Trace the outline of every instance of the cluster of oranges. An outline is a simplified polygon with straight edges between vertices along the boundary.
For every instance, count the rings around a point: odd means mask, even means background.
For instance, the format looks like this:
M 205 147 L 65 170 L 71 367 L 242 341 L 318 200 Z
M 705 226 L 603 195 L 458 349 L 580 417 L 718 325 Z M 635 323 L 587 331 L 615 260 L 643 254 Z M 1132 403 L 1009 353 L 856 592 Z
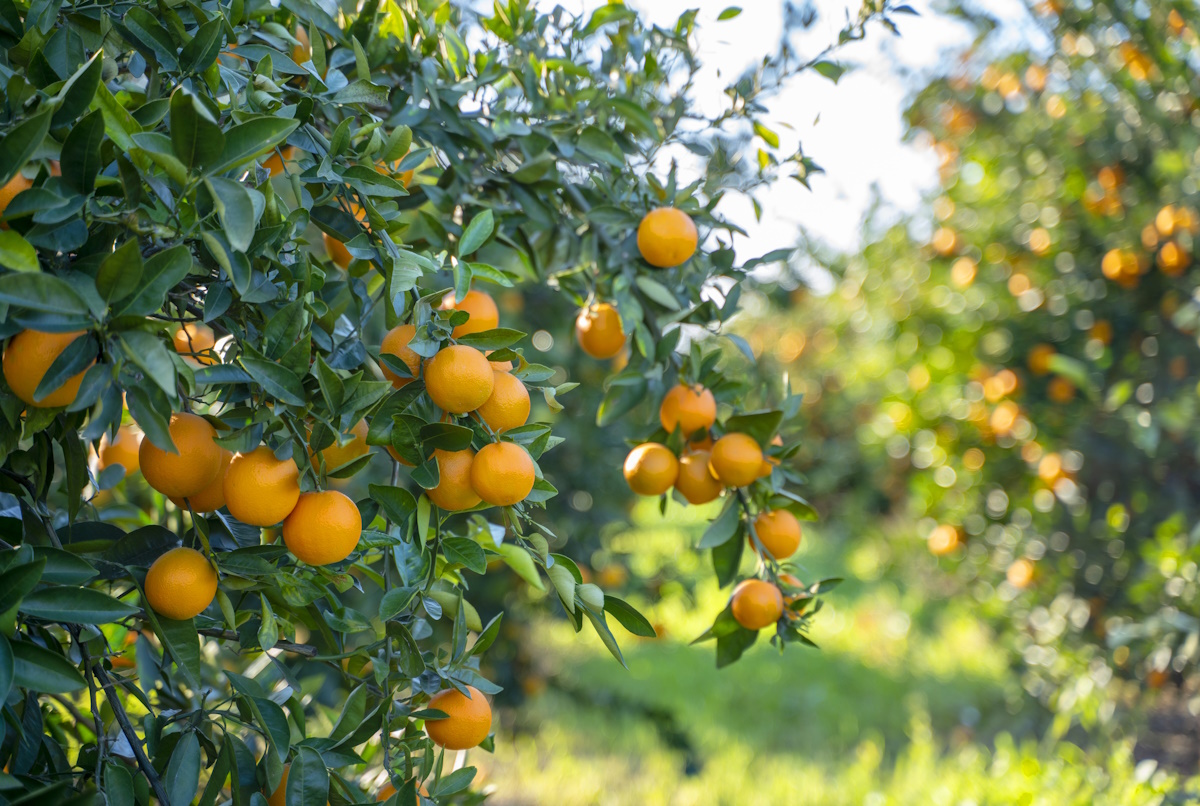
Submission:
M 1164 275 L 1174 278 L 1181 276 L 1192 262 L 1192 257 L 1189 247 L 1193 238 L 1200 230 L 1200 217 L 1188 207 L 1166 205 L 1157 213 L 1153 222 L 1149 223 L 1142 229 L 1140 237 L 1142 246 L 1153 254 L 1153 261 Z M 1130 248 L 1119 247 L 1109 250 L 1102 259 L 1101 268 L 1104 277 L 1129 289 L 1135 288 L 1144 274 L 1149 271 L 1151 264 L 1150 258 Z
M 439 483 L 426 493 L 432 502 L 446 511 L 460 511 L 476 507 L 481 501 L 493 506 L 510 506 L 526 499 L 537 480 L 534 461 L 524 447 L 498 438 L 506 432 L 526 424 L 530 413 L 530 396 L 522 381 L 512 374 L 512 361 L 492 361 L 480 350 L 466 344 L 447 345 L 425 361 L 409 346 L 416 333 L 416 326 L 402 323 L 383 337 L 380 353 L 396 359 L 409 369 L 406 377 L 383 365 L 384 375 L 399 389 L 422 377 L 429 399 L 448 416 L 469 416 L 481 423 L 497 438 L 477 451 L 469 447 L 456 451 L 436 449 L 433 453 L 439 472 Z M 451 294 L 443 300 L 442 309 L 468 312 L 469 319 L 452 330 L 453 339 L 497 328 L 500 316 L 495 302 L 488 294 L 472 289 L 457 303 Z M 395 460 L 409 464 L 401 455 L 389 448 Z
M 662 207 L 650 211 L 642 218 L 637 231 L 637 245 L 643 260 L 651 266 L 660 269 L 670 268 L 682 265 L 695 253 L 698 242 L 698 233 L 695 224 L 687 214 L 675 207 Z M 576 339 L 581 349 L 591 357 L 599 359 L 614 358 L 622 352 L 626 343 L 624 328 L 619 312 L 611 303 L 597 301 L 580 310 L 576 320 Z

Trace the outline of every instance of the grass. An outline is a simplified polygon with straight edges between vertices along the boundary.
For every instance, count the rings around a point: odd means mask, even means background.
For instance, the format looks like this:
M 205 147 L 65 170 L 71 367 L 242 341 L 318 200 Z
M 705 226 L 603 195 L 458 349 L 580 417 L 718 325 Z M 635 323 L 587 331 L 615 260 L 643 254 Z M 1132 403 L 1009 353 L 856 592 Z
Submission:
M 1127 746 L 1088 752 L 1069 743 L 1039 741 L 1043 715 L 1022 694 L 1003 650 L 967 607 L 932 602 L 884 577 L 846 586 L 832 597 L 813 636 L 823 651 L 792 648 L 782 656 L 763 642 L 730 669 L 715 670 L 711 645 L 689 646 L 725 600 L 691 550 L 700 516 L 673 510 L 664 521 L 642 511 L 638 528 L 611 537 L 601 560 L 621 559 L 637 576 L 660 583 L 655 603 L 637 602 L 665 636 L 653 641 L 624 637 L 629 672 L 620 669 L 593 634 L 575 635 L 565 622 L 547 618 L 533 630 L 528 653 L 537 660 L 524 686 L 531 695 L 516 711 L 502 713 L 497 755 L 473 754 L 497 806 L 664 804 L 835 804 L 983 806 L 987 804 L 1161 804 L 1180 782 L 1150 764 L 1134 765 Z M 817 567 L 843 564 L 810 549 L 800 559 Z M 845 565 L 870 560 L 848 556 Z

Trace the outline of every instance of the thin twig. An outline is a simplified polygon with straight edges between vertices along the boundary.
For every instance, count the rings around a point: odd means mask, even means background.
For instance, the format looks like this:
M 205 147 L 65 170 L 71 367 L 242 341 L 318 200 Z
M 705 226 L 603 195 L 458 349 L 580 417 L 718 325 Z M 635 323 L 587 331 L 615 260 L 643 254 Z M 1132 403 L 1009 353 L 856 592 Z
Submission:
M 309 657 L 314 657 L 319 654 L 318 649 L 312 645 L 299 644 L 279 639 L 273 647 L 284 651 Z M 240 640 L 240 636 L 236 631 L 217 628 L 201 628 L 196 631 L 205 636 L 234 641 Z
M 99 681 L 113 710 L 123 732 L 130 745 L 138 765 L 146 777 L 158 800 L 165 806 L 170 804 L 169 796 L 146 754 L 123 706 L 112 682 L 101 665 L 97 663 L 91 667 L 93 673 Z

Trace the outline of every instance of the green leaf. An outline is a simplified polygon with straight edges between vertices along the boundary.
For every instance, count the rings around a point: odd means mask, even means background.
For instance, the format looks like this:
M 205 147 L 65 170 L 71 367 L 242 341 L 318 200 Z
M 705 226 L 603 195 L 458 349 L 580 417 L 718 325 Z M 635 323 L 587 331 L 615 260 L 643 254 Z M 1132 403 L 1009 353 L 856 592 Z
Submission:
M 437 784 L 432 793 L 439 798 L 446 797 L 467 789 L 475 778 L 477 771 L 475 767 L 462 767 L 443 777 Z
M 0 635 L 0 700 L 7 700 L 15 680 L 15 657 L 10 643 L 6 636 Z
M 335 92 L 332 99 L 335 104 L 360 104 L 379 107 L 384 107 L 388 106 L 389 88 L 365 80 L 359 79 Z
M 419 437 L 422 447 L 426 453 L 435 449 L 440 449 L 448 451 L 460 451 L 470 446 L 474 433 L 470 428 L 450 423 L 430 423 L 421 427 Z
M 604 602 L 604 610 L 613 615 L 621 625 L 625 627 L 632 634 L 643 637 L 653 638 L 658 636 L 650 622 L 639 612 L 625 601 L 605 593 Z
M 381 155 L 382 161 L 389 164 L 401 159 L 408 153 L 412 143 L 412 130 L 407 126 L 402 125 L 396 127 L 388 138 Z
M 780 144 L 780 140 L 778 134 L 758 122 L 753 123 L 753 129 L 757 135 L 763 139 L 771 148 L 778 148 Z
M 723 21 L 735 18 L 742 13 L 742 8 L 730 6 L 723 10 L 717 17 L 717 21 Z
M 486 566 L 486 555 L 482 546 L 471 538 L 451 536 L 442 541 L 442 550 L 447 562 L 461 565 L 477 574 L 485 574 Z
M 290 370 L 278 363 L 242 355 L 240 362 L 256 381 L 268 394 L 289 405 L 302 406 L 306 405 L 305 393 L 300 379 Z
M 724 668 L 739 659 L 746 649 L 755 643 L 758 636 L 758 632 L 739 627 L 738 629 L 728 634 L 719 636 L 717 642 L 716 664 L 718 668 Z
M 494 350 L 509 347 L 525 337 L 525 332 L 509 328 L 496 328 L 490 330 L 463 335 L 456 340 L 460 343 L 484 350 Z
M 163 779 L 171 803 L 188 804 L 193 803 L 199 783 L 201 764 L 200 747 L 196 734 L 192 731 L 188 731 L 174 748 Z
M 46 563 L 46 559 L 37 559 L 32 562 L 24 563 L 7 569 L 0 577 L 0 613 L 7 612 L 19 603 L 23 597 L 32 591 L 39 581 Z
M 370 499 L 380 504 L 388 518 L 396 525 L 405 525 L 415 512 L 417 506 L 415 497 L 407 490 L 400 487 L 370 484 L 368 488 L 368 492 Z
M 0 185 L 7 184 L 28 161 L 42 143 L 48 133 L 51 121 L 51 113 L 45 112 L 28 119 L 8 132 L 4 137 L 0 138 Z
M 101 77 L 103 62 L 103 51 L 98 51 L 66 81 L 55 98 L 59 103 L 51 122 L 52 127 L 63 126 L 73 122 L 88 108 L 95 96 Z
M 635 281 L 638 287 L 649 299 L 670 310 L 677 311 L 681 309 L 679 302 L 667 287 L 648 276 L 638 275 Z
M 157 623 L 160 637 L 165 648 L 183 673 L 188 677 L 193 684 L 198 684 L 201 678 L 200 669 L 200 654 L 199 637 L 193 620 L 170 620 L 156 614 L 152 617 Z
M 209 166 L 209 174 L 219 174 L 249 162 L 257 157 L 270 151 L 282 143 L 299 125 L 298 121 L 284 118 L 270 117 L 258 117 L 234 126 L 226 132 L 224 146 L 215 164 Z
M 598 161 L 619 169 L 624 167 L 625 159 L 624 155 L 614 139 L 606 132 L 594 126 L 585 127 L 576 145 L 580 151 Z
M 607 649 L 620 662 L 623 667 L 628 668 L 618 644 L 609 627 L 603 613 L 597 614 L 588 608 L 583 608 L 583 612 L 591 623 Z
M 42 560 L 46 563 L 41 575 L 41 582 L 71 585 L 78 585 L 95 577 L 98 572 L 92 564 L 71 552 L 49 547 L 34 547 L 34 557 Z M 117 529 L 116 534 L 122 534 Z
M 74 190 L 84 194 L 90 194 L 95 186 L 96 178 L 103 166 L 100 148 L 105 134 L 104 115 L 98 110 L 89 113 L 73 126 L 64 141 L 61 153 L 61 167 L 63 182 Z
M 138 42 L 148 49 L 164 68 L 170 71 L 178 70 L 177 52 L 175 45 L 166 29 L 152 13 L 140 6 L 134 6 L 125 15 L 123 22 Z
M 560 562 L 557 562 L 546 570 L 563 606 L 572 614 L 576 612 L 575 592 L 577 580 L 568 567 Z
M 154 254 L 144 262 L 140 290 L 129 299 L 120 311 L 121 316 L 144 316 L 154 312 L 161 308 L 168 292 L 186 277 L 193 264 L 192 256 L 187 246 L 179 245 Z
M 184 46 L 180 54 L 180 63 L 187 70 L 193 73 L 203 73 L 212 65 L 220 53 L 221 37 L 224 32 L 225 20 L 218 14 L 200 26 L 192 38 Z
M 403 587 L 390 590 L 381 598 L 379 608 L 379 616 L 382 621 L 389 621 L 404 612 L 417 594 L 417 589 L 413 587 Z
M 11 643 L 14 666 L 13 679 L 17 687 L 31 691 L 49 694 L 65 694 L 85 688 L 87 684 L 75 665 L 59 654 L 25 641 Z
M 211 177 L 206 179 L 205 183 L 213 197 L 215 207 L 230 247 L 239 252 L 247 252 L 255 233 L 257 218 L 254 202 L 249 190 L 241 183 L 222 177 Z
M 287 782 L 286 799 L 288 806 L 326 806 L 329 789 L 329 778 L 328 771 L 320 754 L 311 747 L 301 746 L 292 763 Z
M 170 356 L 162 339 L 145 331 L 127 331 L 121 335 L 120 340 L 124 353 L 128 359 L 138 367 L 170 398 L 175 398 L 178 393 L 176 387 L 176 367 Z
M 139 243 L 137 237 L 132 237 L 117 248 L 102 261 L 96 276 L 96 287 L 104 301 L 109 304 L 123 299 L 133 293 L 139 286 L 143 272 L 143 263 Z
M 39 272 L 40 267 L 36 250 L 25 238 L 15 231 L 11 230 L 0 230 L 0 265 L 13 271 L 22 272 Z
M 485 244 L 494 231 L 494 220 L 492 211 L 488 209 L 476 215 L 465 228 L 459 243 L 458 253 L 460 258 L 472 254 Z
M 45 273 L 22 272 L 0 276 L 0 302 L 6 302 L 17 307 L 30 310 L 78 316 L 87 314 L 89 309 L 85 301 L 70 284 L 56 276 Z
M 773 437 L 782 421 L 783 412 L 779 410 L 753 412 L 731 416 L 725 421 L 724 426 L 726 433 L 743 433 L 754 439 L 760 447 L 767 446 Z
M 225 143 L 225 135 L 196 97 L 182 88 L 177 88 L 170 98 L 170 135 L 174 153 L 186 168 L 193 170 L 202 165 L 210 164 L 221 156 Z
M 812 65 L 813 69 L 817 71 L 822 76 L 836 83 L 845 72 L 846 68 L 833 62 L 821 61 Z
M 533 559 L 529 553 L 522 547 L 506 542 L 497 549 L 507 565 L 525 581 L 540 591 L 544 592 L 545 588 Z
M 24 615 L 51 621 L 88 624 L 103 624 L 115 622 L 139 612 L 137 608 L 113 598 L 100 591 L 88 588 L 56 586 L 39 589 L 27 595 L 20 603 L 19 609 Z

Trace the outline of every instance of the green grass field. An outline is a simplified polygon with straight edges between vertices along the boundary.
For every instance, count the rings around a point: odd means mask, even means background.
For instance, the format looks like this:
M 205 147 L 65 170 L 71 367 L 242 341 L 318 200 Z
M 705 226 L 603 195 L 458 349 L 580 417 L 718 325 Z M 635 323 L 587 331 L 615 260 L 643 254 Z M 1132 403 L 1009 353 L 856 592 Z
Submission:
M 1087 751 L 1072 744 L 1038 741 L 1046 719 L 1023 695 L 1003 649 L 967 607 L 928 602 L 883 576 L 868 582 L 851 579 L 831 597 L 813 635 L 822 651 L 791 649 L 782 657 L 763 641 L 731 668 L 716 670 L 711 645 L 687 646 L 724 603 L 724 594 L 695 566 L 696 514 L 675 510 L 669 527 L 654 514 L 639 512 L 641 527 L 608 540 L 610 553 L 625 560 L 634 574 L 653 579 L 670 565 L 689 584 L 663 583 L 657 602 L 637 601 L 666 635 L 655 641 L 623 636 L 629 672 L 617 665 L 593 634 L 576 635 L 564 621 L 547 618 L 533 632 L 528 650 L 536 662 L 526 688 L 535 693 L 516 711 L 502 712 L 498 755 L 474 754 L 497 804 L 639 804 L 831 804 L 983 806 L 987 804 L 1151 804 L 1180 802 L 1180 781 L 1149 763 L 1134 765 L 1127 745 Z M 801 559 L 822 570 L 847 566 L 823 551 L 803 548 Z M 822 545 L 818 530 L 806 534 L 807 547 Z

